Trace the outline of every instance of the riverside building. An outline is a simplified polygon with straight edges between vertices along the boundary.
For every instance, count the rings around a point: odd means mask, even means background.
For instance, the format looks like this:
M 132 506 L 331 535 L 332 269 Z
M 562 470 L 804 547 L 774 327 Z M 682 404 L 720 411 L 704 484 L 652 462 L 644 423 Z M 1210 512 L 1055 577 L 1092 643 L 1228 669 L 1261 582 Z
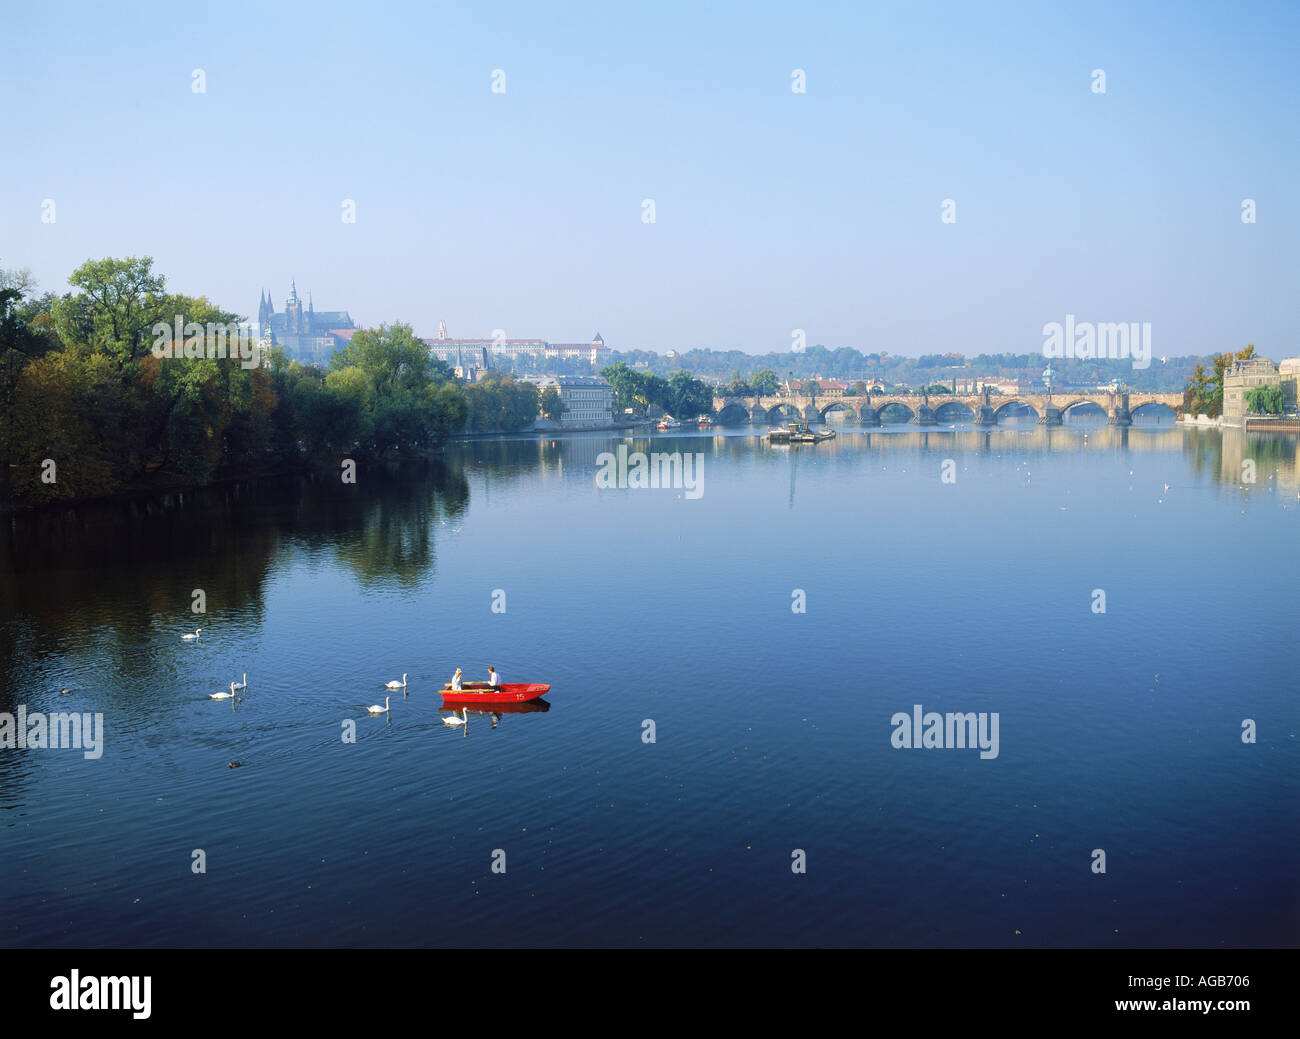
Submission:
M 549 387 L 556 388 L 566 408 L 559 425 L 564 429 L 598 429 L 611 427 L 614 422 L 614 391 L 607 380 L 599 376 L 525 376 L 525 381 L 531 382 L 538 387 L 539 392 Z

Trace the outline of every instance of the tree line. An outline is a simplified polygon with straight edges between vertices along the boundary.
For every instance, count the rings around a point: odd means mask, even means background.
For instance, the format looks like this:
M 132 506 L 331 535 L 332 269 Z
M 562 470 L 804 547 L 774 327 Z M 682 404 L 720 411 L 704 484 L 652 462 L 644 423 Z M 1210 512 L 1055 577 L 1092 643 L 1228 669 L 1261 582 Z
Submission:
M 454 378 L 448 365 L 434 358 L 409 325 L 399 323 L 358 331 L 325 367 L 299 364 L 274 347 L 249 362 L 228 354 L 225 329 L 234 330 L 242 318 L 203 298 L 170 292 L 148 256 L 89 260 L 70 275 L 65 295 L 40 294 L 28 271 L 0 269 L 0 509 L 103 497 L 150 486 L 200 486 L 224 479 L 322 467 L 338 468 L 342 459 L 387 460 L 423 455 L 457 432 L 515 431 L 530 427 L 541 405 L 536 387 L 500 373 L 470 385 Z M 182 329 L 186 345 L 170 354 L 159 348 L 162 327 Z M 214 327 L 223 329 L 219 344 L 210 333 Z
M 864 352 L 851 347 L 831 348 L 817 343 L 802 349 L 756 355 L 737 350 L 690 349 L 661 355 L 652 351 L 634 350 L 614 351 L 614 360 L 662 377 L 675 369 L 720 383 L 751 383 L 765 372 L 783 384 L 786 379 L 831 378 L 852 382 L 876 379 L 888 384 L 913 387 L 970 377 L 1000 377 L 1026 384 L 1038 381 L 1048 361 L 1042 353 L 983 353 L 969 357 L 957 352 L 929 354 L 916 357 L 895 355 L 887 351 Z M 1134 390 L 1177 392 L 1202 357 L 1154 358 L 1147 369 L 1134 368 L 1130 359 L 1072 358 L 1051 359 L 1058 385 L 1102 385 L 1118 380 Z M 754 372 L 747 380 L 739 373 Z
M 611 384 L 618 409 L 631 408 L 636 415 L 644 416 L 653 406 L 677 418 L 691 420 L 699 415 L 712 413 L 714 388 L 683 370 L 678 371 L 667 379 L 644 370 L 629 368 L 625 362 L 617 362 L 603 369 L 599 373 Z

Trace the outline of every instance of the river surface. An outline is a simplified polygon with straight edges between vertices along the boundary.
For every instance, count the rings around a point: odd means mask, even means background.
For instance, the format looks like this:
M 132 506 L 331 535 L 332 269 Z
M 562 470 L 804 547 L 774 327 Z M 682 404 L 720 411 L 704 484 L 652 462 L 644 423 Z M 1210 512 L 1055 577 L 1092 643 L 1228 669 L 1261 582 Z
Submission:
M 0 535 L 0 711 L 102 713 L 103 750 L 0 749 L 0 946 L 954 946 L 1211 947 L 1300 945 L 1300 659 L 1296 637 L 1300 512 L 1296 440 L 1182 429 L 1164 426 L 847 431 L 817 447 L 768 447 L 750 430 L 618 438 L 607 434 L 455 443 L 437 464 L 361 470 L 354 486 L 328 476 L 272 480 L 14 517 Z M 507 681 L 550 682 L 544 709 L 446 726 L 437 689 L 456 667 L 479 679 L 491 663 Z M 893 746 L 915 708 L 998 717 L 997 749 Z M 622 487 L 603 452 L 698 454 L 691 487 Z M 208 699 L 247 672 L 242 703 Z M 407 673 L 406 694 L 382 688 Z M 387 715 L 365 713 L 393 694 Z

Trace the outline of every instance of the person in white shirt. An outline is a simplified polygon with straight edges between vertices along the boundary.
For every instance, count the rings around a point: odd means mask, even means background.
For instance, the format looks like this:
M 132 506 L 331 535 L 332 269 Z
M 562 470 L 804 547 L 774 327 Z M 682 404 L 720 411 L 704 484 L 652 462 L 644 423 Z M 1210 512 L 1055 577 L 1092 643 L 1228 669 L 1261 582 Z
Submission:
M 451 680 L 451 689 L 458 691 L 462 689 L 462 670 L 458 667 L 454 673 Z
M 489 675 L 489 683 L 493 688 L 497 688 L 499 685 L 499 675 L 491 665 L 488 669 Z

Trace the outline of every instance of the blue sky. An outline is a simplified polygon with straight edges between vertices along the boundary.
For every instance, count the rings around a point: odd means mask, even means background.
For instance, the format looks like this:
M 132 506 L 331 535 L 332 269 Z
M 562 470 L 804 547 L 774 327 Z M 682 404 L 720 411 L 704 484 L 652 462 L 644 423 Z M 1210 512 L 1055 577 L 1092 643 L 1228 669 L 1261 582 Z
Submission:
M 404 319 L 429 336 L 444 318 L 452 335 L 586 340 L 599 329 L 612 348 L 788 350 L 794 328 L 814 343 L 904 354 L 1041 349 L 1046 322 L 1151 321 L 1155 355 L 1203 353 L 1253 342 L 1269 357 L 1298 355 L 1300 65 L 1295 56 L 1300 5 L 1104 4 L 1053 5 L 865 4 L 277 4 L 23 5 L 9 13 L 0 51 L 0 95 L 6 99 L 5 160 L 0 166 L 0 266 L 30 267 L 44 290 L 64 291 L 66 276 L 89 256 L 152 254 L 172 290 L 204 295 L 252 317 L 264 286 L 282 307 L 292 277 L 320 309 L 347 309 L 362 325 Z M 1241 223 L 1244 198 L 1256 200 L 1257 223 Z M 807 94 L 791 92 L 792 70 L 805 70 Z M 55 200 L 56 223 L 41 223 L 43 199 Z M 343 199 L 356 201 L 356 224 L 341 221 Z M 940 222 L 945 198 L 956 201 L 956 223 Z M 1094 68 L 1105 69 L 1106 94 L 1091 91 Z M 493 69 L 505 70 L 505 94 L 491 92 Z M 206 94 L 192 92 L 192 69 L 205 72 Z M 645 198 L 655 200 L 655 224 L 641 221 Z

